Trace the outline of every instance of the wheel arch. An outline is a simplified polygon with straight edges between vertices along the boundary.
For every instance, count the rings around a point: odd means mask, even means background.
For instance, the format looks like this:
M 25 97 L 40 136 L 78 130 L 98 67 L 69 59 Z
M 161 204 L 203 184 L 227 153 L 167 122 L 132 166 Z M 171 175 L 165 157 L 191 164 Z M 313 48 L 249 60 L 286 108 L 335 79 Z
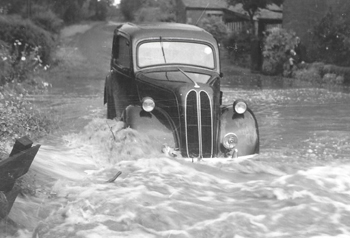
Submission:
M 239 156 L 241 156 L 259 153 L 260 149 L 260 138 L 258 125 L 257 120 L 252 110 L 248 108 L 246 112 L 242 115 L 235 113 L 232 106 L 224 107 L 222 111 L 220 123 L 220 127 L 219 146 L 221 152 L 225 152 L 225 148 L 223 148 L 222 144 L 222 140 L 227 133 L 233 133 L 237 135 L 238 139 L 238 143 L 236 148 L 238 149 Z
M 110 83 L 111 73 L 108 73 L 105 79 L 104 90 L 104 94 L 103 103 L 106 104 L 107 102 L 108 95 L 107 88 L 110 88 L 111 87 Z
M 152 112 L 146 112 L 138 105 L 129 105 L 123 113 L 122 119 L 125 123 L 125 127 L 129 127 L 136 130 L 142 134 L 146 134 L 152 138 L 152 140 L 161 147 L 166 144 L 168 146 L 174 148 L 179 148 L 179 133 L 174 124 L 167 113 L 161 109 L 156 107 Z

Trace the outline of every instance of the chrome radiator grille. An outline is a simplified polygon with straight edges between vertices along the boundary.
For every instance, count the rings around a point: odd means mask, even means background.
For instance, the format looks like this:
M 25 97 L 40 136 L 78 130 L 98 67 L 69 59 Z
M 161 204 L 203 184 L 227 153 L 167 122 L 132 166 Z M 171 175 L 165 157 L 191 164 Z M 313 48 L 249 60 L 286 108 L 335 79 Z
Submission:
M 199 92 L 192 90 L 187 94 L 186 101 L 185 121 L 186 129 L 186 135 L 187 151 L 188 157 L 212 157 L 213 151 L 213 129 L 212 110 L 212 106 L 210 98 L 208 94 L 204 91 L 199 91 Z

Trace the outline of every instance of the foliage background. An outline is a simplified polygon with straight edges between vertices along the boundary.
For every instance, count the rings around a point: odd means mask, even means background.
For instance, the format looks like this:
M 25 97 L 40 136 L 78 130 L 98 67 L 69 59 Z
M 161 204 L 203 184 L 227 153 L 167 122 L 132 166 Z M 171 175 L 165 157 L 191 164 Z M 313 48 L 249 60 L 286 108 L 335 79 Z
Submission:
M 243 30 L 242 32 L 238 33 L 232 33 L 227 36 L 224 40 L 223 42 L 225 47 L 228 52 L 230 58 L 234 64 L 242 67 L 249 68 L 250 64 L 250 51 L 251 47 L 252 35 L 248 33 L 249 32 Z
M 219 43 L 223 43 L 227 37 L 228 36 L 227 29 L 224 23 L 220 20 L 214 17 L 210 17 L 208 18 L 203 18 L 198 24 L 198 26 L 204 29 L 210 33 L 216 38 Z
M 119 5 L 121 13 L 123 14 L 125 21 L 148 22 L 172 22 L 176 21 L 176 11 L 175 7 L 176 5 L 175 0 L 164 0 L 160 1 L 154 0 L 121 0 Z
M 296 43 L 296 36 L 294 32 L 290 32 L 284 29 L 274 28 L 267 32 L 267 36 L 264 40 L 263 56 L 264 56 L 263 66 L 262 69 L 264 73 L 271 75 L 282 74 L 284 69 L 284 64 L 289 61 L 286 52 L 294 48 L 294 46 Z
M 39 76 L 43 71 L 49 69 L 51 64 L 55 63 L 53 58 L 53 54 L 58 43 L 59 35 L 61 29 L 65 25 L 76 23 L 82 20 L 106 20 L 111 12 L 118 13 L 118 11 L 112 11 L 111 0 L 62 0 L 58 1 L 36 0 L 1 0 L 0 3 L 0 155 L 3 150 L 7 141 L 13 142 L 15 138 L 27 135 L 33 139 L 49 132 L 55 124 L 53 117 L 49 112 L 42 113 L 36 109 L 34 105 L 25 100 L 26 94 L 45 90 L 49 85 Z
M 336 14 L 332 11 L 329 11 L 321 20 L 311 31 L 313 37 L 311 46 L 309 50 L 309 54 L 313 61 L 320 61 L 325 63 L 334 64 L 340 66 L 350 66 L 350 19 L 347 15 L 347 13 L 340 14 Z

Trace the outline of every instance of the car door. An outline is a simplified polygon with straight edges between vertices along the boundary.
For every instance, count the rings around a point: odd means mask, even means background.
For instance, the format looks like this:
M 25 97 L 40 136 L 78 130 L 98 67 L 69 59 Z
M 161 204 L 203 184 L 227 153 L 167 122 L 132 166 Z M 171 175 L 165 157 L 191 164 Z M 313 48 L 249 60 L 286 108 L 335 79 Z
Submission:
M 127 38 L 122 35 L 114 35 L 113 44 L 111 64 L 111 74 L 113 95 L 116 112 L 117 116 L 120 116 L 123 111 L 128 105 L 135 104 L 139 103 L 136 85 L 135 80 L 133 76 L 133 71 L 131 53 L 131 47 L 130 42 Z

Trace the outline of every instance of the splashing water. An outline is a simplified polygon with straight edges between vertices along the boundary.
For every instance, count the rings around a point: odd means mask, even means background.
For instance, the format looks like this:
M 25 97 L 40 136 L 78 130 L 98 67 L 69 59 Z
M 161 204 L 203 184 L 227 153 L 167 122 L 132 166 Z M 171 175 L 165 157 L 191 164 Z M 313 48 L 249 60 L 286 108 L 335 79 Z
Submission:
M 350 237 L 350 164 L 322 166 L 287 174 L 258 160 L 248 160 L 230 164 L 194 164 L 178 159 L 169 158 L 152 149 L 151 141 L 139 135 L 131 129 L 122 129 L 122 124 L 111 120 L 95 119 L 79 134 L 72 134 L 64 137 L 65 143 L 62 147 L 43 145 L 32 166 L 35 172 L 39 195 L 32 197 L 19 197 L 10 215 L 11 220 L 26 227 L 17 233 L 16 237 L 38 237 L 42 238 L 81 237 L 95 238 L 100 237 L 269 237 Z M 119 171 L 123 173 L 113 182 L 107 182 Z
M 30 172 L 33 176 L 36 195 L 17 198 L 9 216 L 20 230 L 11 233 L 8 226 L 0 227 L 0 237 L 30 238 L 83 237 L 91 238 L 106 237 L 231 237 L 238 238 L 291 237 L 350 237 L 350 168 L 349 159 L 350 145 L 348 112 L 343 110 L 343 104 L 348 101 L 349 95 L 310 89 L 291 89 L 286 90 L 238 91 L 225 91 L 226 101 L 245 96 L 252 105 L 259 105 L 254 108 L 260 125 L 262 152 L 256 158 L 230 163 L 191 163 L 178 158 L 169 158 L 157 150 L 152 140 L 129 128 L 123 129 L 122 123 L 105 119 L 93 119 L 80 133 L 67 135 L 56 141 L 50 141 L 41 147 L 32 165 Z

